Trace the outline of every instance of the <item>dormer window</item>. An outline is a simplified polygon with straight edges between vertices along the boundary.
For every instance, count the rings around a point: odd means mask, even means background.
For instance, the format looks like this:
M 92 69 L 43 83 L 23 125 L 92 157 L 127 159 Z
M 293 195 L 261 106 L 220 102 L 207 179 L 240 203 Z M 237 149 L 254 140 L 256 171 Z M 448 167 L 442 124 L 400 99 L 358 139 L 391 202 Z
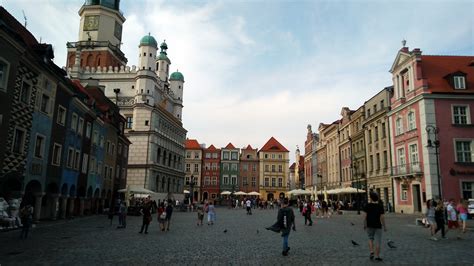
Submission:
M 454 84 L 454 88 L 457 89 L 466 89 L 465 78 L 464 76 L 456 75 L 457 76 L 453 76 Z

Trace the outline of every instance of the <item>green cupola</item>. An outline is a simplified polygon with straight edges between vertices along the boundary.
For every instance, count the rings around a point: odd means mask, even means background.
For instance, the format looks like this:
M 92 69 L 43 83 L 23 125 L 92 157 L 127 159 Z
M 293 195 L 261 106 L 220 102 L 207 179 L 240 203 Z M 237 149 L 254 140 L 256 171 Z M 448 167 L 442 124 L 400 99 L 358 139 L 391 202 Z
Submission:
M 140 40 L 140 44 L 139 47 L 144 46 L 151 46 L 157 49 L 157 42 L 154 37 L 149 34 L 145 36 Z
M 176 80 L 184 82 L 184 77 L 182 73 L 178 71 L 174 72 L 170 75 L 170 81 L 172 80 Z

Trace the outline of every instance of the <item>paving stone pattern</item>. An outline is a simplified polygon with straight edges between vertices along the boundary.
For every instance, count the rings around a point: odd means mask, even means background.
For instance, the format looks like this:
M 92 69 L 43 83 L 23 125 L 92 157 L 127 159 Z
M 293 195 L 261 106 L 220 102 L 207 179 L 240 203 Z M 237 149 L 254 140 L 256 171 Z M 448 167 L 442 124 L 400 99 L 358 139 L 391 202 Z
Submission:
M 369 260 L 366 234 L 363 230 L 362 215 L 351 212 L 325 219 L 317 219 L 313 217 L 314 223 L 312 227 L 304 226 L 304 218 L 297 213 L 296 232 L 291 232 L 289 242 L 291 249 L 287 257 L 282 256 L 282 240 L 280 235 L 263 229 L 276 221 L 277 210 L 254 210 L 254 215 L 246 215 L 245 210 L 230 210 L 223 207 L 217 209 L 217 223 L 212 226 L 196 226 L 197 213 L 174 212 L 170 232 L 159 232 L 155 213 L 147 235 L 138 233 L 141 223 L 141 217 L 129 216 L 127 229 L 115 229 L 118 221 L 115 216 L 113 226 L 109 226 L 107 216 L 92 216 L 65 221 L 43 222 L 31 231 L 30 239 L 19 240 L 20 231 L 0 232 L 0 265 L 195 265 L 333 265 L 337 264 L 348 265 L 378 264 Z M 415 224 L 415 215 L 387 214 L 388 232 L 383 234 L 382 256 L 385 264 L 408 264 L 426 265 L 441 264 L 474 265 L 474 231 L 468 231 L 460 241 L 449 231 L 447 240 L 433 241 L 429 239 L 429 230 Z M 397 248 L 392 250 L 385 245 L 388 239 L 393 240 Z M 356 241 L 360 246 L 353 246 L 351 240 Z

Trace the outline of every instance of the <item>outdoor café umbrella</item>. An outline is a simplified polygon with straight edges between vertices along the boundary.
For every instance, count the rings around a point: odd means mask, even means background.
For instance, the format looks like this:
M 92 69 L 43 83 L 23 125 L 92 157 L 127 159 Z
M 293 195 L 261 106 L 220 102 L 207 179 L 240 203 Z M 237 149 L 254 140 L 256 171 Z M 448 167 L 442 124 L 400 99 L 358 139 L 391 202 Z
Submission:
M 232 193 L 229 191 L 224 191 L 219 194 L 223 195 L 229 195 Z
M 257 196 L 262 195 L 258 192 L 254 191 L 251 192 L 246 195 Z
M 234 195 L 247 195 L 247 193 L 242 191 L 237 191 L 239 192 L 235 192 Z
M 185 194 L 189 194 L 191 192 L 187 190 L 184 190 L 183 193 Z

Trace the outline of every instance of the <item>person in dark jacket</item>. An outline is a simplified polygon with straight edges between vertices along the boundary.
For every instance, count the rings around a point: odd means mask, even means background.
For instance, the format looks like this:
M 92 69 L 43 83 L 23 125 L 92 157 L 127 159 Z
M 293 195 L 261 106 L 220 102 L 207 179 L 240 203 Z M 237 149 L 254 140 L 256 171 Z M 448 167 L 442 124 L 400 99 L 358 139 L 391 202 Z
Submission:
M 435 203 L 433 205 L 435 208 L 435 220 L 437 227 L 436 225 L 435 235 L 440 229 L 441 231 L 441 235 L 444 240 L 446 238 L 445 233 L 445 222 L 444 215 L 445 211 L 444 208 L 443 203 L 440 199 L 438 202 L 432 202 Z
M 152 205 L 149 199 L 147 197 L 145 200 L 145 203 L 141 209 L 142 210 L 140 210 L 143 216 L 142 226 L 140 232 L 138 233 L 143 233 L 143 230 L 145 230 L 145 234 L 148 234 L 148 227 L 152 219 L 151 212 Z
M 295 216 L 293 210 L 288 205 L 288 197 L 283 200 L 282 208 L 278 210 L 277 222 L 272 226 L 267 228 L 267 230 L 271 230 L 275 232 L 280 232 L 283 239 L 283 248 L 282 255 L 287 257 L 289 249 L 288 242 L 290 231 L 292 228 L 296 232 L 295 223 Z
M 312 210 L 312 205 L 311 201 L 309 201 L 306 206 L 304 212 L 305 222 L 305 226 L 308 222 L 308 226 L 312 226 L 313 223 L 311 218 Z
M 170 227 L 170 222 L 173 210 L 172 203 L 172 201 L 170 200 L 168 200 L 168 203 L 165 210 L 166 214 L 166 230 L 169 231 Z

